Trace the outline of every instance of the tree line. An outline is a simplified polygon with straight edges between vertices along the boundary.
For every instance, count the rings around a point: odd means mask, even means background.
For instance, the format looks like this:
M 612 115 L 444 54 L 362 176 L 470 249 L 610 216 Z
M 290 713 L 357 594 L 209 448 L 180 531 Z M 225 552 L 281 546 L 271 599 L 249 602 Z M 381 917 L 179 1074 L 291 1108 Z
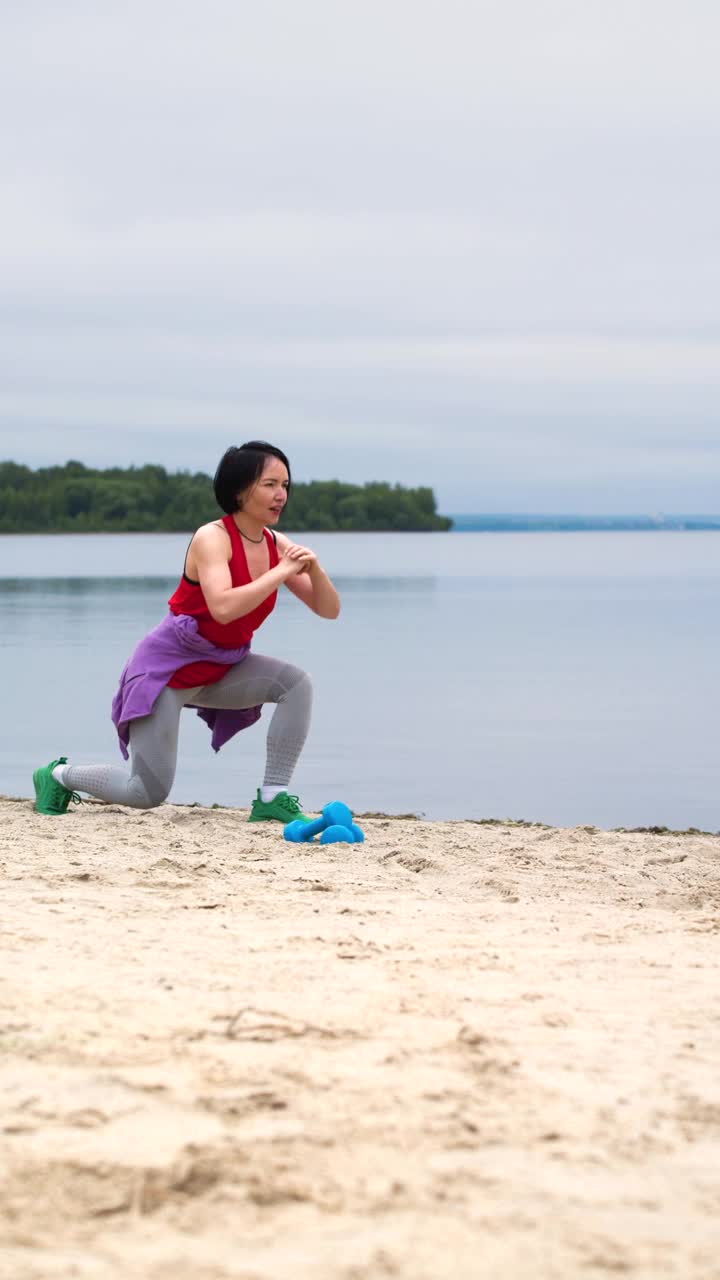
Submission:
M 201 472 L 182 471 L 170 474 L 160 465 L 94 470 L 73 459 L 62 466 L 35 469 L 9 461 L 0 463 L 0 532 L 185 532 L 218 517 L 219 510 L 213 494 L 211 477 Z M 411 488 L 379 482 L 356 485 L 333 480 L 293 484 L 290 500 L 281 520 L 284 528 L 296 533 L 311 531 L 439 531 L 451 528 L 452 520 L 437 514 L 434 492 L 430 487 Z

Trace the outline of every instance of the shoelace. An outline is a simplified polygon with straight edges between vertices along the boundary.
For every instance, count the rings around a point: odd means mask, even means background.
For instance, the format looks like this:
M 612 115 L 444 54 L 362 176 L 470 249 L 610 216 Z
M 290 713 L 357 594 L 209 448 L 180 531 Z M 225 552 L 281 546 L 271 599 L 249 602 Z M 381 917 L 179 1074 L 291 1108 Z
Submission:
M 296 795 L 287 794 L 287 802 L 284 807 L 288 808 L 292 812 L 300 812 L 300 806 L 299 797 Z
M 83 803 L 82 797 L 76 791 L 70 790 L 70 800 L 77 804 Z M 67 757 L 61 757 L 53 763 L 56 765 L 65 765 L 67 762 Z M 64 787 L 64 784 L 58 782 L 58 786 Z M 68 788 L 64 788 L 65 790 L 69 790 Z

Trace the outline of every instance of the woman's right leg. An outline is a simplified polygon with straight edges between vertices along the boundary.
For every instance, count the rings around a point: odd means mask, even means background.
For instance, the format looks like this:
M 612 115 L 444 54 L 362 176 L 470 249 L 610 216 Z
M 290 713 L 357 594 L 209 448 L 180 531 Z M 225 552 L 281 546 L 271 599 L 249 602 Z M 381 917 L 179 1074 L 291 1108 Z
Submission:
M 309 730 L 313 694 L 311 678 L 305 671 L 286 661 L 251 652 L 243 661 L 229 668 L 227 674 L 218 682 L 189 692 L 188 705 L 220 709 L 240 709 L 266 704 L 275 704 L 266 739 L 266 760 L 263 787 L 279 791 L 288 787 Z
M 176 766 L 180 711 L 195 690 L 166 688 L 160 694 L 150 715 L 132 722 L 130 726 L 130 773 L 121 767 L 100 765 L 65 765 L 53 772 L 67 789 L 85 792 L 102 800 L 141 809 L 156 807 L 166 799 L 173 783 Z

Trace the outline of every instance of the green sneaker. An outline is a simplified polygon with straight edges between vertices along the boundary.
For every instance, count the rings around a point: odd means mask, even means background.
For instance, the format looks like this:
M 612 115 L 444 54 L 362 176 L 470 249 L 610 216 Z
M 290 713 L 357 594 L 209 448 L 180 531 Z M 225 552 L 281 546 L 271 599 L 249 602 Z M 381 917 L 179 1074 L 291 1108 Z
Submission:
M 299 798 L 284 791 L 278 793 L 272 802 L 262 802 L 260 789 L 258 789 L 256 797 L 253 802 L 248 822 L 265 821 L 278 821 L 284 824 L 298 820 L 308 822 L 309 818 L 301 812 Z
M 67 763 L 67 757 L 62 757 L 51 762 L 47 766 L 36 769 L 33 774 L 33 782 L 36 796 L 33 808 L 37 812 L 50 815 L 60 815 L 66 813 L 71 800 L 77 803 L 81 803 L 81 797 L 57 781 L 52 775 L 52 771 L 56 766 Z

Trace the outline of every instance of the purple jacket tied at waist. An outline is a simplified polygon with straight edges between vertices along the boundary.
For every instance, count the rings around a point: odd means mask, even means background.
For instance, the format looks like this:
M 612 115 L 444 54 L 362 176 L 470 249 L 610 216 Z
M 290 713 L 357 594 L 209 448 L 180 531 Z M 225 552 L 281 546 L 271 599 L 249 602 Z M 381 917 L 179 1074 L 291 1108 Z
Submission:
M 168 614 L 158 626 L 141 640 L 122 671 L 118 689 L 113 699 L 111 716 L 118 733 L 120 750 L 124 758 L 128 759 L 129 728 L 132 721 L 151 713 L 158 697 L 176 671 L 181 667 L 197 661 L 209 661 L 232 666 L 242 661 L 249 654 L 250 646 L 246 645 L 234 649 L 218 647 L 199 634 L 197 620 L 187 615 Z M 194 708 L 212 731 L 211 746 L 216 751 L 239 731 L 252 725 L 260 718 L 261 708 L 257 706 L 245 709 Z

